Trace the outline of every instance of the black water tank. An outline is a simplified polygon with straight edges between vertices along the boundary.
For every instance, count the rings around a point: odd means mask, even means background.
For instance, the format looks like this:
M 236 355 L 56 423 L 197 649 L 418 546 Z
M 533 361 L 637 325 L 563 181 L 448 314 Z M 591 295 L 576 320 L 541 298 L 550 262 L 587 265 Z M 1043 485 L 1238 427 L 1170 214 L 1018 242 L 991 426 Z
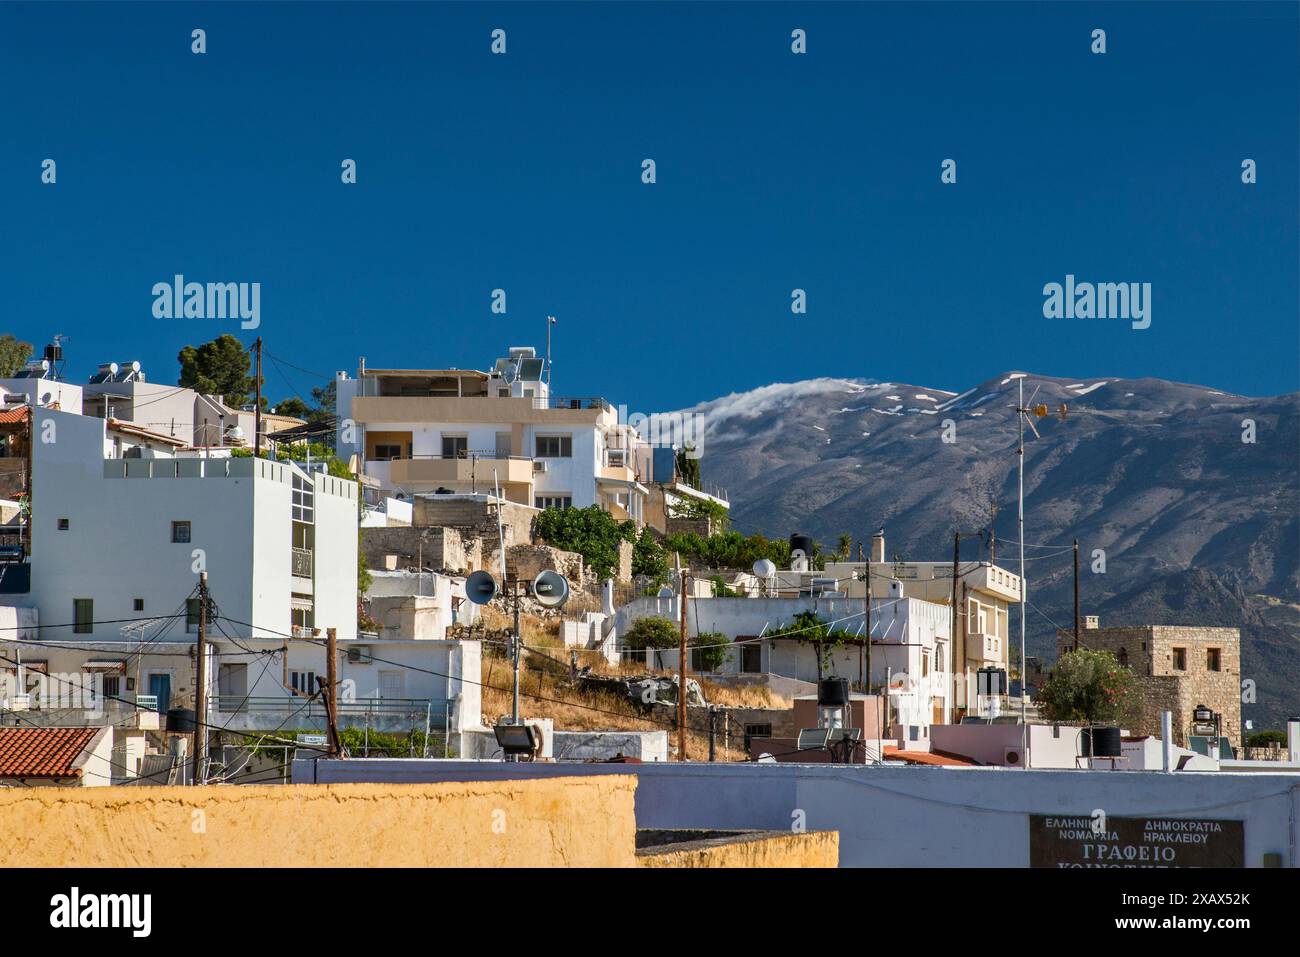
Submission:
M 1119 727 L 1101 726 L 1081 729 L 1081 756 L 1088 757 L 1117 758 L 1122 756 L 1121 732 Z
M 814 547 L 813 539 L 810 536 L 799 534 L 792 534 L 790 537 L 790 547 L 792 551 L 797 550 L 802 550 L 807 558 L 813 557 Z
M 166 731 L 174 733 L 194 733 L 197 722 L 195 710 L 191 709 L 174 708 L 167 711 Z
M 848 705 L 849 701 L 848 679 L 840 677 L 831 677 L 820 680 L 818 684 L 818 706 L 823 707 L 843 707 Z

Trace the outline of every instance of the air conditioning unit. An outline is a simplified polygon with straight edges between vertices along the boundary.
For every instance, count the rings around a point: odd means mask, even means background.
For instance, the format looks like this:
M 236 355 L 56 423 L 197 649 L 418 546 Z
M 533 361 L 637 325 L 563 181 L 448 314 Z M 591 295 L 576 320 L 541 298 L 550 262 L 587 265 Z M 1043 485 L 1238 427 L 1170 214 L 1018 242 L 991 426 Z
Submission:
M 1024 749 L 1017 747 L 1012 748 L 1006 748 L 1004 751 L 1004 766 L 1008 767 L 1021 768 L 1025 766 L 1025 756 Z
M 533 471 L 536 473 L 543 473 L 547 472 L 548 462 L 540 460 L 535 460 L 533 463 Z
M 368 646 L 347 647 L 347 662 L 355 664 L 368 664 L 372 663 L 371 650 Z

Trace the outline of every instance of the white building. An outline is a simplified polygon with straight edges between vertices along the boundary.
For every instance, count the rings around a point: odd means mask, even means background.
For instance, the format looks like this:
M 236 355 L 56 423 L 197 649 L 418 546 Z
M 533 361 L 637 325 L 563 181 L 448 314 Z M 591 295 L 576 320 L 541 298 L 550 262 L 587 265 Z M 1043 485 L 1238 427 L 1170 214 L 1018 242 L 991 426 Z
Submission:
M 887 687 L 893 724 L 922 727 L 954 720 L 950 689 L 951 661 L 950 608 L 936 603 L 908 597 L 902 583 L 894 582 L 891 596 L 872 598 L 869 664 L 865 633 L 865 613 L 863 599 L 812 597 L 764 598 L 758 597 L 690 598 L 687 609 L 688 641 L 707 631 L 724 634 L 730 643 L 724 663 L 713 672 L 720 675 L 776 675 L 808 682 L 829 676 L 847 677 L 855 686 L 865 687 L 869 666 L 871 687 Z M 770 633 L 794 626 L 798 614 L 814 612 L 821 621 L 848 634 L 848 639 L 823 649 L 823 664 L 819 670 L 817 645 L 796 636 L 770 637 Z M 627 653 L 621 637 L 636 619 L 650 614 L 680 621 L 678 598 L 642 597 L 619 608 L 614 619 L 619 646 Z M 676 650 L 657 651 L 650 665 L 672 670 L 678 666 Z M 698 654 L 691 660 L 692 671 L 702 670 Z
M 529 348 L 514 348 L 489 371 L 452 369 L 360 369 L 356 380 L 340 372 L 337 379 L 338 448 L 340 456 L 357 455 L 367 476 L 376 480 L 383 491 L 410 496 L 441 492 L 482 494 L 500 487 L 504 499 L 536 508 L 600 505 L 618 518 L 643 522 L 647 489 L 637 471 L 636 432 L 620 422 L 617 411 L 601 397 L 563 398 L 553 396 L 543 375 L 544 362 Z

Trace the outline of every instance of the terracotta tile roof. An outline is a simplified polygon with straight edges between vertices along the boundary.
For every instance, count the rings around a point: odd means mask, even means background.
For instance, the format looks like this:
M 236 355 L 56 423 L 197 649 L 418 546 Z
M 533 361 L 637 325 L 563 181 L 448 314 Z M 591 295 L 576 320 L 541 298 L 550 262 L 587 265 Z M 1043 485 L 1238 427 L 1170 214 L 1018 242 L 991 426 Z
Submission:
M 894 747 L 886 746 L 884 750 L 884 758 L 898 760 L 918 765 L 937 766 L 970 767 L 978 766 L 976 762 L 966 759 L 939 753 L 915 751 L 902 751 Z
M 7 727 L 0 729 L 0 777 L 29 778 L 79 777 L 82 773 L 80 762 L 83 752 L 102 729 L 94 727 L 62 728 Z
M 21 424 L 26 422 L 30 414 L 30 406 L 23 405 L 15 408 L 0 410 L 0 425 Z

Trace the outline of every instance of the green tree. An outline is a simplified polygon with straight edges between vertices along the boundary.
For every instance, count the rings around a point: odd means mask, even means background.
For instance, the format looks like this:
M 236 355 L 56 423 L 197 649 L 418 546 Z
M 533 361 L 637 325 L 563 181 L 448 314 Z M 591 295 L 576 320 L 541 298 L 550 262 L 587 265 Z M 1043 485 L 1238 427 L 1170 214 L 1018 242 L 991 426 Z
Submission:
M 178 355 L 181 368 L 178 384 L 204 394 L 221 396 L 226 404 L 236 408 L 249 404 L 251 393 L 257 388 L 253 377 L 249 376 L 250 360 L 248 353 L 238 339 L 229 334 L 224 334 L 197 347 L 190 345 L 185 346 Z
M 688 445 L 677 451 L 675 457 L 676 470 L 679 478 L 682 482 L 698 490 L 702 482 L 700 459 L 696 454 L 693 446 Z
M 695 660 L 701 670 L 716 671 L 730 659 L 730 641 L 725 634 L 718 632 L 703 632 L 698 635 L 694 643 L 695 653 Z
M 534 518 L 533 534 L 553 547 L 580 553 L 599 578 L 604 579 L 611 576 L 619 561 L 619 543 L 624 540 L 633 541 L 635 537 L 634 524 L 630 522 L 621 523 L 597 504 L 583 508 L 547 508 Z
M 0 378 L 6 378 L 11 377 L 21 370 L 33 352 L 32 344 L 21 341 L 11 334 L 2 334 L 0 338 Z
M 677 647 L 680 641 L 679 626 L 669 619 L 661 616 L 644 616 L 635 620 L 624 635 L 625 645 L 636 650 L 652 649 L 661 650 Z
M 668 562 L 667 553 L 654 537 L 649 526 L 645 526 L 633 543 L 632 571 L 634 575 L 648 577 L 657 584 L 662 582 L 668 574 Z
M 305 402 L 296 397 L 287 397 L 275 405 L 274 410 L 276 414 L 306 419 L 310 411 L 311 411 Z
M 1134 676 L 1128 668 L 1120 665 L 1112 653 L 1100 650 L 1080 649 L 1061 656 L 1048 678 L 1039 689 L 1034 699 L 1041 715 L 1051 721 L 1119 722 L 1131 718 Z
M 813 611 L 807 610 L 796 614 L 791 624 L 782 628 L 767 632 L 766 637 L 771 638 L 789 637 L 813 645 L 816 653 L 817 675 L 819 682 L 827 669 L 831 667 L 835 650 L 843 646 L 856 636 L 841 629 L 833 629 Z

